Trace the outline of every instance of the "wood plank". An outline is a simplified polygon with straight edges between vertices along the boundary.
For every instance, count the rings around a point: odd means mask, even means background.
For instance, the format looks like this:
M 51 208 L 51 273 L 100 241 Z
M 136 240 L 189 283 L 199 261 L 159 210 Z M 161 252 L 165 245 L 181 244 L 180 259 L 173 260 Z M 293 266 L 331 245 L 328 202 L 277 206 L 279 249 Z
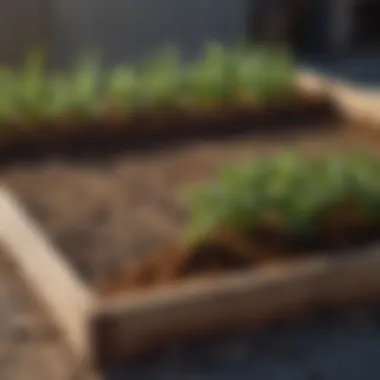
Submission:
M 380 297 L 380 246 L 362 252 L 349 254 L 343 257 L 315 257 L 288 264 L 254 270 L 244 273 L 240 273 L 202 282 L 193 282 L 155 290 L 143 296 L 137 294 L 106 300 L 99 311 L 93 326 L 94 362 L 96 366 L 103 367 L 127 355 L 135 355 L 158 344 L 173 340 L 192 337 L 238 327 L 246 327 L 254 322 L 262 322 L 272 318 L 307 313 L 317 307 L 335 307 Z
M 330 75 L 304 70 L 298 73 L 296 77 L 297 85 L 308 94 L 314 94 L 321 97 L 325 96 L 329 98 L 338 111 L 340 117 L 344 120 L 351 123 L 355 123 L 359 126 L 371 127 L 377 129 L 380 127 L 380 90 L 376 89 L 368 88 L 344 81 L 344 80 L 334 78 Z
M 64 339 L 77 358 L 82 360 L 87 358 L 90 350 L 89 343 L 89 321 L 96 303 L 96 298 L 78 278 L 75 272 L 64 259 L 57 249 L 53 247 L 34 223 L 26 214 L 19 203 L 6 189 L 2 188 L 0 192 L 0 241 L 4 247 L 6 252 L 27 285 L 63 334 Z

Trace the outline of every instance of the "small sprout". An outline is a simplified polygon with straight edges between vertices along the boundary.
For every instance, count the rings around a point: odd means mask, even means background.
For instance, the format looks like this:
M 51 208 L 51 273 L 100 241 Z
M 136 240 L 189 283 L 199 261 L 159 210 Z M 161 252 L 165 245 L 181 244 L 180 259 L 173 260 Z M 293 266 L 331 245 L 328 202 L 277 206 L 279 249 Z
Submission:
M 25 126 L 53 123 L 55 119 L 64 116 L 80 120 L 91 119 L 113 113 L 122 117 L 136 110 L 143 111 L 177 108 L 204 109 L 218 110 L 223 106 L 233 103 L 242 103 L 249 106 L 268 100 L 286 96 L 293 91 L 293 64 L 286 51 L 265 47 L 254 49 L 247 46 L 228 48 L 217 42 L 211 42 L 205 46 L 202 56 L 191 64 L 185 64 L 181 61 L 178 49 L 169 46 L 151 59 L 133 67 L 123 66 L 111 70 L 104 74 L 98 56 L 94 54 L 81 55 L 69 73 L 46 73 L 44 54 L 38 50 L 32 51 L 21 70 L 0 69 L 0 84 L 2 88 L 0 99 L 0 122 L 4 124 L 20 120 L 20 125 Z
M 203 57 L 198 61 L 191 65 L 187 74 L 186 83 L 186 89 L 188 100 L 189 102 L 194 103 L 200 102 L 202 104 L 206 103 L 206 105 L 214 103 L 214 102 L 219 103 L 225 99 L 227 95 L 229 85 L 227 77 L 227 63 L 226 59 L 227 57 L 225 49 L 219 44 L 212 43 L 206 46 Z
M 173 48 L 168 48 L 160 54 L 152 59 L 143 69 L 139 84 L 142 98 L 147 105 L 155 107 L 160 106 L 164 107 L 169 106 L 176 106 L 179 102 L 181 96 L 182 74 L 181 65 L 179 57 L 179 52 Z
M 26 122 L 43 121 L 45 114 L 45 107 L 47 100 L 46 84 L 45 63 L 44 54 L 40 51 L 36 50 L 31 52 L 27 58 L 24 68 L 14 81 L 16 87 L 15 92 L 15 96 L 17 104 L 17 111 L 20 119 L 25 119 Z
M 53 74 L 49 79 L 47 85 L 48 99 L 46 103 L 46 108 L 47 118 L 51 121 L 58 120 L 62 117 L 67 116 L 70 112 L 72 98 L 71 97 L 71 89 L 69 85 L 70 84 L 66 76 L 62 74 Z
M 344 156 L 330 155 L 319 157 L 306 157 L 291 153 L 286 153 L 249 164 L 221 171 L 218 180 L 210 187 L 199 191 L 198 196 L 190 205 L 190 216 L 189 227 L 192 243 L 197 244 L 210 235 L 217 233 L 219 228 L 241 234 L 258 232 L 261 228 L 270 229 L 274 232 L 296 239 L 304 236 L 311 236 L 333 222 L 332 215 L 337 212 L 341 213 L 342 205 L 346 205 L 345 209 L 350 211 L 351 218 L 360 216 L 360 223 L 375 224 L 379 223 L 380 193 L 380 182 L 378 174 L 380 170 L 380 161 L 368 155 L 349 155 Z
M 100 79 L 101 69 L 99 59 L 96 55 L 90 54 L 85 54 L 79 58 L 74 68 L 73 75 L 69 78 L 71 97 L 71 110 L 80 117 L 92 116 L 99 105 L 100 97 L 99 91 L 100 89 Z
M 0 121 L 1 127 L 5 127 L 7 123 L 11 122 L 16 119 L 18 110 L 17 110 L 16 87 L 15 83 L 16 79 L 15 72 L 10 69 L 5 67 L 0 67 L 0 86 L 1 90 L 0 95 Z
M 112 108 L 116 108 L 118 111 L 123 113 L 131 110 L 139 104 L 139 98 L 138 93 L 139 85 L 137 72 L 134 68 L 127 66 L 125 67 L 119 67 L 111 71 L 105 82 L 105 98 L 106 105 Z

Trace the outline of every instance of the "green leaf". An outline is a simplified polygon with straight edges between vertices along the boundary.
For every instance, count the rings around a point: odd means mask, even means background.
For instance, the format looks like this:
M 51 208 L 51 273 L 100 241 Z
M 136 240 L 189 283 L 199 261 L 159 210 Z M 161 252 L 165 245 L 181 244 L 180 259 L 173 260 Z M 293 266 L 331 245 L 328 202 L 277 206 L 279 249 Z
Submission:
M 138 104 L 139 100 L 138 91 L 139 87 L 138 75 L 135 68 L 127 66 L 123 67 L 120 67 L 113 70 L 106 79 L 105 89 L 107 99 L 113 104 L 126 109 L 131 109 Z
M 27 58 L 23 71 L 17 77 L 14 82 L 15 86 L 15 96 L 17 104 L 18 113 L 27 118 L 38 119 L 43 118 L 45 110 L 45 104 L 47 99 L 45 67 L 45 61 L 43 53 L 39 50 L 35 50 L 30 53 Z
M 179 57 L 179 53 L 177 49 L 169 47 L 160 54 L 152 58 L 143 68 L 139 82 L 139 92 L 145 104 L 151 106 L 173 106 L 177 105 L 181 97 L 181 93 L 183 74 Z
M 87 53 L 79 57 L 76 64 L 72 75 L 69 81 L 70 85 L 71 99 L 71 109 L 80 116 L 91 116 L 97 107 L 99 106 L 100 96 L 99 92 L 100 88 L 100 81 L 101 69 L 99 57 L 96 55 Z
M 246 164 L 242 164 L 234 168 L 224 168 L 213 185 L 200 190 L 203 197 L 200 201 L 190 204 L 190 215 L 197 216 L 189 222 L 196 231 L 195 240 L 204 238 L 222 227 L 241 234 L 254 231 L 267 223 L 267 215 L 276 215 L 276 225 L 268 226 L 296 239 L 317 233 L 326 216 L 343 205 L 361 210 L 367 219 L 379 224 L 380 198 L 380 161 L 366 154 L 328 155 L 310 157 L 289 152 L 283 154 L 270 157 Z

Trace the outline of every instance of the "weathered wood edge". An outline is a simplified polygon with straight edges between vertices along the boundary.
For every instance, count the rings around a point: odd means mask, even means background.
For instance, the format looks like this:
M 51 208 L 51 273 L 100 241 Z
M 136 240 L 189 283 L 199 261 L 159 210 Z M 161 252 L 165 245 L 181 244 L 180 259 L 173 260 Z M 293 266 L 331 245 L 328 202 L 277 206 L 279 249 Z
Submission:
M 266 321 L 275 318 L 307 313 L 315 308 L 324 307 L 336 307 L 362 301 L 373 300 L 380 296 L 380 246 L 339 257 L 315 257 L 288 264 L 254 270 L 244 273 L 238 273 L 218 278 L 158 289 L 144 296 L 130 295 L 104 300 L 97 313 L 92 325 L 93 349 L 93 362 L 96 367 L 102 368 L 127 355 L 135 355 L 158 344 L 177 339 L 204 335 L 232 328 L 248 326 L 257 321 Z
M 93 364 L 100 368 L 125 355 L 135 354 L 155 344 L 174 338 L 207 334 L 261 320 L 323 305 L 338 304 L 380 296 L 380 246 L 339 257 L 315 257 L 273 267 L 264 268 L 202 281 L 194 281 L 160 289 L 144 294 L 129 294 L 122 297 L 100 301 L 77 277 L 74 270 L 52 246 L 25 213 L 15 198 L 4 188 L 0 189 L 0 240 L 9 256 L 30 288 L 43 303 L 57 325 L 63 332 L 69 346 L 78 357 L 88 360 L 90 353 Z
M 346 121 L 372 128 L 378 129 L 380 125 L 380 93 L 377 89 L 373 89 L 358 85 L 354 83 L 337 78 L 330 74 L 322 73 L 317 70 L 304 70 L 298 70 L 296 78 L 299 87 L 307 93 L 322 97 L 327 97 L 337 111 L 339 117 Z
M 23 210 L 23 208 L 7 189 L 0 187 L 0 243 L 4 248 L 5 252 L 28 287 L 61 333 L 68 347 L 79 361 L 88 360 L 90 351 L 89 322 L 96 304 L 96 298 L 77 276 L 74 270 L 58 251 L 50 243 L 39 229 Z

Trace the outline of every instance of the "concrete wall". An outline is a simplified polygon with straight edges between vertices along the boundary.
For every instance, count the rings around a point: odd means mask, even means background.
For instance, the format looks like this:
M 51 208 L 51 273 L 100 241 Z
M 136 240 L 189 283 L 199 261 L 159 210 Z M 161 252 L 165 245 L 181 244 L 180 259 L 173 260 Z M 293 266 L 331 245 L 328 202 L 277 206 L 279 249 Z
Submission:
M 190 57 L 195 55 L 204 42 L 210 39 L 216 39 L 226 43 L 237 41 L 244 37 L 246 30 L 246 11 L 249 0 L 53 0 L 53 14 L 54 26 L 52 50 L 55 64 L 65 65 L 69 62 L 80 52 L 87 48 L 93 48 L 103 52 L 107 62 L 113 64 L 125 59 L 134 60 L 167 43 L 173 43 L 181 49 L 185 57 Z
M 254 14 L 259 13 L 260 8 L 279 3 L 283 0 L 2 0 L 0 4 L 0 62 L 19 62 L 30 48 L 38 44 L 44 46 L 50 54 L 54 66 L 65 67 L 79 54 L 86 50 L 93 49 L 102 53 L 107 64 L 112 65 L 121 61 L 138 59 L 166 44 L 171 43 L 179 47 L 185 57 L 193 57 L 208 40 L 215 39 L 225 43 L 231 43 L 244 39 L 248 30 L 248 11 L 254 6 Z M 313 5 L 312 10 L 313 20 L 310 20 L 311 38 L 314 50 L 324 50 L 328 31 L 326 27 L 331 0 L 307 0 Z
M 0 3 L 0 64 L 15 64 L 24 60 L 25 55 L 32 47 L 39 46 L 48 46 L 50 43 L 50 36 L 49 32 L 51 19 L 49 16 L 51 13 L 50 0 L 2 0 Z

